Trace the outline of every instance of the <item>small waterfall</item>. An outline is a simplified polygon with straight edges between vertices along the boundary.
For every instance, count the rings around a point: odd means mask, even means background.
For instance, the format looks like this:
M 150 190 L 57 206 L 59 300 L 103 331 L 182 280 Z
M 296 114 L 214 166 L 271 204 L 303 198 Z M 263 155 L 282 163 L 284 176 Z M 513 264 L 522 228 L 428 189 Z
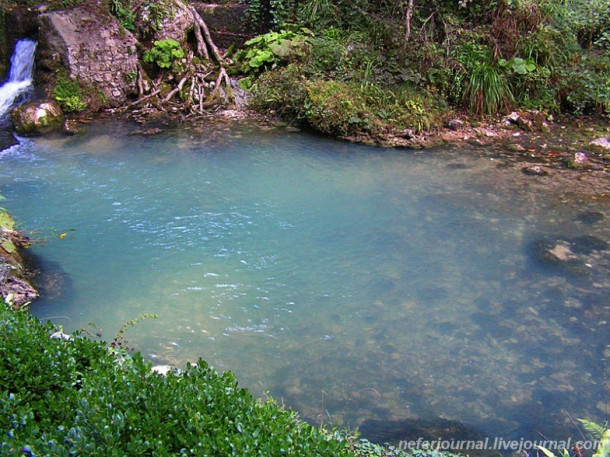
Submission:
M 33 78 L 34 60 L 36 45 L 35 41 L 28 39 L 23 39 L 18 41 L 11 59 L 10 73 L 8 79 L 0 88 L 0 119 L 3 119 L 13 106 L 24 101 L 33 88 L 32 80 Z

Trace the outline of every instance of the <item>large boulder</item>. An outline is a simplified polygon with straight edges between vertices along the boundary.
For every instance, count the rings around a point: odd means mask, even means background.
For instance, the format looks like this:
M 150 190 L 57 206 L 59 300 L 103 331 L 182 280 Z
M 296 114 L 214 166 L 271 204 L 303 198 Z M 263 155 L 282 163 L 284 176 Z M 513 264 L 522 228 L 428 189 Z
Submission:
M 136 48 L 136 40 L 132 34 L 121 26 L 117 20 L 105 11 L 99 10 L 93 2 L 68 10 L 51 12 L 40 15 L 40 32 L 41 66 L 49 71 L 64 67 L 69 71 L 70 77 L 85 86 L 89 86 L 92 91 L 98 91 L 110 106 L 121 106 L 129 96 L 136 93 L 136 78 L 138 63 Z
M 60 107 L 57 102 L 51 99 L 47 99 L 40 101 L 36 101 L 24 104 L 14 109 L 11 113 L 11 119 L 15 126 L 16 131 L 20 134 L 29 136 L 45 134 L 57 130 L 61 130 L 64 122 L 64 115 Z

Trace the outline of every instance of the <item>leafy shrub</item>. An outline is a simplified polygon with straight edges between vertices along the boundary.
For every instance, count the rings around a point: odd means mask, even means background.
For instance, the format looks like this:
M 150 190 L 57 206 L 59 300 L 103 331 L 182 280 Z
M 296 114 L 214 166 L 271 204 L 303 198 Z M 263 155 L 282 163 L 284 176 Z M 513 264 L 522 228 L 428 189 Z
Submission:
M 256 37 L 246 42 L 244 48 L 236 54 L 236 59 L 242 62 L 242 71 L 247 74 L 252 73 L 256 74 L 266 69 L 271 69 L 282 63 L 294 61 L 304 57 L 309 49 L 310 39 L 313 34 L 310 30 L 304 28 L 297 32 L 282 29 L 280 32 L 270 32 Z
M 347 84 L 335 81 L 326 81 L 320 80 L 312 82 L 307 88 L 308 98 L 306 105 L 306 118 L 311 125 L 321 132 L 334 135 L 345 136 L 356 134 L 369 129 L 369 124 L 365 99 Z
M 87 104 L 84 100 L 82 89 L 78 83 L 65 76 L 60 75 L 57 79 L 56 84 L 52 92 L 53 97 L 60 105 L 64 112 L 80 112 L 87 108 Z
M 460 47 L 456 57 L 461 66 L 460 70 L 456 72 L 455 81 L 460 87 L 456 88 L 456 92 L 461 94 L 461 101 L 475 114 L 482 115 L 495 114 L 511 105 L 513 101 L 513 96 L 504 69 L 494 58 L 491 51 L 486 45 L 473 42 L 467 42 Z M 527 67 L 524 61 L 523 67 L 527 74 Z M 507 67 L 509 63 L 505 61 Z
M 153 48 L 144 52 L 143 58 L 144 62 L 153 64 L 162 69 L 168 69 L 172 67 L 176 61 L 185 57 L 184 51 L 178 42 L 172 39 L 165 39 L 167 40 L 155 41 Z
M 332 75 L 337 73 L 345 64 L 344 59 L 347 55 L 347 48 L 339 40 L 326 38 L 314 38 L 311 40 L 312 50 L 308 65 L 308 72 L 313 76 Z
M 150 364 L 138 353 L 131 354 L 76 335 L 72 340 L 48 337 L 57 329 L 50 324 L 41 324 L 28 313 L 11 311 L 2 302 L 0 311 L 0 455 L 102 456 L 149 455 L 161 456 L 186 455 L 224 456 L 229 455 L 293 455 L 350 456 L 349 442 L 298 420 L 294 413 L 284 410 L 271 400 L 263 402 L 257 401 L 247 390 L 239 388 L 232 373 L 219 374 L 201 360 L 180 373 L 170 372 L 166 377 L 150 372 Z
M 305 106 L 308 96 L 306 87 L 307 82 L 301 72 L 300 67 L 294 64 L 290 64 L 285 67 L 281 67 L 276 70 L 263 73 L 252 87 L 252 96 L 250 102 L 250 107 L 263 111 L 272 111 L 286 118 L 290 121 L 299 121 L 305 119 Z
M 560 70 L 561 80 L 561 85 L 559 89 L 559 93 L 564 109 L 578 113 L 589 113 L 593 112 L 610 114 L 610 58 L 607 54 L 602 56 L 586 55 L 580 59 L 572 66 Z

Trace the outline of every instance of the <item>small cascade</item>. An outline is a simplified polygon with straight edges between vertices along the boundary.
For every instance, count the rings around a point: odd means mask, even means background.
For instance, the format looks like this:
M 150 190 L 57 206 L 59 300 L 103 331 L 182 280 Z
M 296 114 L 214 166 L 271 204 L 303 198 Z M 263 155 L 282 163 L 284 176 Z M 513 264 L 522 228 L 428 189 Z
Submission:
M 34 62 L 36 42 L 29 39 L 23 39 L 18 41 L 11 59 L 10 73 L 8 79 L 0 88 L 0 120 L 2 120 L 13 107 L 26 101 L 33 88 L 32 79 L 33 81 Z

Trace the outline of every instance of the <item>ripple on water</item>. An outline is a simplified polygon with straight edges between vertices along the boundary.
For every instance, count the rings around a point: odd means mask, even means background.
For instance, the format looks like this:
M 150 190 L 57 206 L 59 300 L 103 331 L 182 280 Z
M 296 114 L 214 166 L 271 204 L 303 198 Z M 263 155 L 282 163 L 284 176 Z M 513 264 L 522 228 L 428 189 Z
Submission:
M 149 138 L 125 135 L 126 127 L 99 126 L 85 137 L 28 141 L 1 156 L 0 183 L 8 195 L 7 206 L 25 226 L 33 228 L 49 241 L 33 249 L 46 262 L 60 264 L 66 284 L 58 295 L 48 294 L 31 308 L 39 317 L 66 316 L 65 329 L 75 330 L 94 322 L 110 340 L 125 321 L 150 311 L 160 316 L 128 330 L 127 340 L 157 363 L 181 366 L 202 356 L 218 369 L 236 370 L 240 383 L 262 396 L 267 392 L 297 409 L 306 420 L 364 427 L 372 438 L 380 429 L 392 430 L 392 438 L 406 439 L 408 426 L 416 430 L 439 417 L 469 425 L 465 428 L 512 437 L 569 432 L 560 409 L 567 408 L 574 417 L 603 418 L 598 402 L 603 395 L 603 346 L 610 288 L 609 228 L 604 223 L 608 202 L 588 202 L 586 207 L 539 192 L 524 192 L 521 173 L 496 169 L 493 161 L 439 153 L 424 156 L 337 143 L 303 134 L 280 135 L 275 132 L 180 132 Z M 582 275 L 556 265 L 562 258 Z M 52 235 L 74 229 L 62 240 Z

